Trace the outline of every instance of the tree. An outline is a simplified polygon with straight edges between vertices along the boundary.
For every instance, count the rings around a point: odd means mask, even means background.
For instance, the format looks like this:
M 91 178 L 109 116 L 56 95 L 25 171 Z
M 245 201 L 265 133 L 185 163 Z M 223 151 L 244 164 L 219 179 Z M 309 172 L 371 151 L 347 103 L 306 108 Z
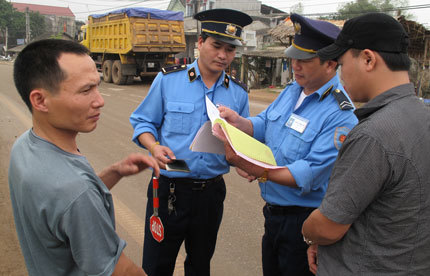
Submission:
M 25 13 L 20 12 L 13 8 L 12 4 L 4 0 L 0 0 L 0 31 L 2 35 L 3 43 L 5 43 L 6 33 L 6 28 L 8 31 L 8 41 L 10 46 L 15 46 L 17 38 L 25 38 L 26 27 L 25 18 Z M 30 38 L 31 40 L 40 35 L 44 33 L 46 29 L 45 18 L 37 12 L 29 11 L 30 23 Z
M 3 39 L 2 43 L 5 43 L 6 34 L 6 30 L 8 30 L 8 32 L 11 26 L 13 17 L 12 14 L 14 10 L 11 4 L 5 0 L 0 0 L 0 30 L 2 35 L 2 39 Z
M 338 14 L 334 16 L 334 19 L 346 20 L 368 12 L 383 12 L 388 14 L 393 15 L 397 14 L 398 15 L 402 14 L 402 11 L 397 11 L 395 7 L 404 7 L 408 5 L 408 0 L 356 0 L 355 2 L 351 2 L 341 5 L 338 10 Z
M 304 8 L 302 3 L 300 2 L 296 4 L 292 6 L 291 5 L 290 12 L 291 13 L 303 14 Z

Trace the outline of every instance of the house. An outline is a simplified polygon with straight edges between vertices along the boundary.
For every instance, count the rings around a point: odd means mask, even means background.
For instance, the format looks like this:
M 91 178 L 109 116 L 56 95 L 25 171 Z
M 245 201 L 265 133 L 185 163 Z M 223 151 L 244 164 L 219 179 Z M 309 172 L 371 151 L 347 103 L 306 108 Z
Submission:
M 19 3 L 11 2 L 12 6 L 20 12 L 25 13 L 27 8 L 31 11 L 38 12 L 45 17 L 45 20 L 48 27 L 49 32 L 54 35 L 64 33 L 66 33 L 72 37 L 75 37 L 76 33 L 75 20 L 75 16 L 71 10 L 67 7 L 61 7 L 42 5 L 33 4 L 27 3 Z
M 198 21 L 193 19 L 194 14 L 201 11 L 218 8 L 222 8 L 239 10 L 248 14 L 253 18 L 253 23 L 245 27 L 242 33 L 242 37 L 244 40 L 244 47 L 238 47 L 237 52 L 236 59 L 231 66 L 239 72 L 242 68 L 241 57 L 244 53 L 263 49 L 265 45 L 275 42 L 272 37 L 268 32 L 272 28 L 276 26 L 281 21 L 287 17 L 287 14 L 279 10 L 261 3 L 261 1 L 253 0 L 237 0 L 233 1 L 227 0 L 171 0 L 167 8 L 168 10 L 184 12 L 184 24 L 187 48 L 185 52 L 177 55 L 180 60 L 184 60 L 188 63 L 197 57 L 198 51 L 196 45 L 200 31 L 200 26 Z

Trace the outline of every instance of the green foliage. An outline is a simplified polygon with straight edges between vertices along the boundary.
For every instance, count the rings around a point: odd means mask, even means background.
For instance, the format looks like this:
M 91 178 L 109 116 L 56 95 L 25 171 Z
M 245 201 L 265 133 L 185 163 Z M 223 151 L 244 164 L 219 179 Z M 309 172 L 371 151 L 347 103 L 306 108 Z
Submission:
M 292 13 L 303 14 L 304 10 L 303 4 L 300 2 L 294 5 L 290 8 L 290 13 Z
M 338 14 L 333 17 L 333 19 L 346 20 L 368 12 L 383 12 L 392 15 L 400 15 L 402 11 L 397 11 L 395 7 L 403 7 L 408 5 L 408 0 L 357 0 L 354 2 L 349 2 L 340 6 L 338 10 Z
M 6 27 L 8 31 L 8 43 L 10 47 L 16 45 L 16 39 L 21 38 L 25 38 L 26 27 L 25 24 L 25 13 L 18 12 L 17 10 L 13 8 L 12 4 L 5 0 L 0 0 L 0 30 L 4 39 L 6 36 Z M 30 39 L 33 39 L 41 34 L 45 33 L 46 26 L 45 22 L 45 18 L 37 12 L 29 11 L 30 23 Z M 5 40 L 0 42 L 5 43 Z
M 30 25 L 31 35 L 31 39 L 33 39 L 45 33 L 46 31 L 46 24 L 45 17 L 38 12 L 30 12 Z
M 62 39 L 62 32 L 59 32 L 59 33 L 55 35 L 52 35 L 48 38 L 55 39 Z

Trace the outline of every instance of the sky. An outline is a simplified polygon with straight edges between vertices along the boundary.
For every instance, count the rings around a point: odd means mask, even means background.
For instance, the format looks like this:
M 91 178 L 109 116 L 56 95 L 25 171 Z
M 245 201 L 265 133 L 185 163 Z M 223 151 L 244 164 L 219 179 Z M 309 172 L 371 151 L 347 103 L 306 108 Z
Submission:
M 65 7 L 69 7 L 75 15 L 77 20 L 86 21 L 89 14 L 98 13 L 102 13 L 119 8 L 135 6 L 162 9 L 166 9 L 170 1 L 171 0 L 119 0 L 115 1 L 111 0 L 6 0 L 12 2 L 27 3 Z M 304 8 L 303 15 L 311 14 L 333 12 L 337 10 L 340 4 L 345 4 L 354 0 L 326 0 L 328 1 L 315 0 L 260 0 L 263 4 L 271 6 L 286 12 L 290 12 L 290 8 L 301 1 Z M 413 15 L 412 19 L 422 24 L 428 29 L 430 29 L 430 0 L 409 0 L 408 7 L 414 8 L 405 11 Z M 425 8 L 417 8 L 421 5 L 427 6 Z

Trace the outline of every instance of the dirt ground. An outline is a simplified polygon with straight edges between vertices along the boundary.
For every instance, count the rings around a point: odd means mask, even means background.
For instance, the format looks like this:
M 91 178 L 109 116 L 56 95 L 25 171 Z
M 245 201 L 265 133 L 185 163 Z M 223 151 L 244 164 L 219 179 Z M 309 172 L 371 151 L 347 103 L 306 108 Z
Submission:
M 249 95 L 249 99 L 253 101 L 260 101 L 268 103 L 270 103 L 274 101 L 282 90 L 281 88 L 274 88 L 272 89 L 267 88 L 263 89 L 254 89 L 250 91 Z

